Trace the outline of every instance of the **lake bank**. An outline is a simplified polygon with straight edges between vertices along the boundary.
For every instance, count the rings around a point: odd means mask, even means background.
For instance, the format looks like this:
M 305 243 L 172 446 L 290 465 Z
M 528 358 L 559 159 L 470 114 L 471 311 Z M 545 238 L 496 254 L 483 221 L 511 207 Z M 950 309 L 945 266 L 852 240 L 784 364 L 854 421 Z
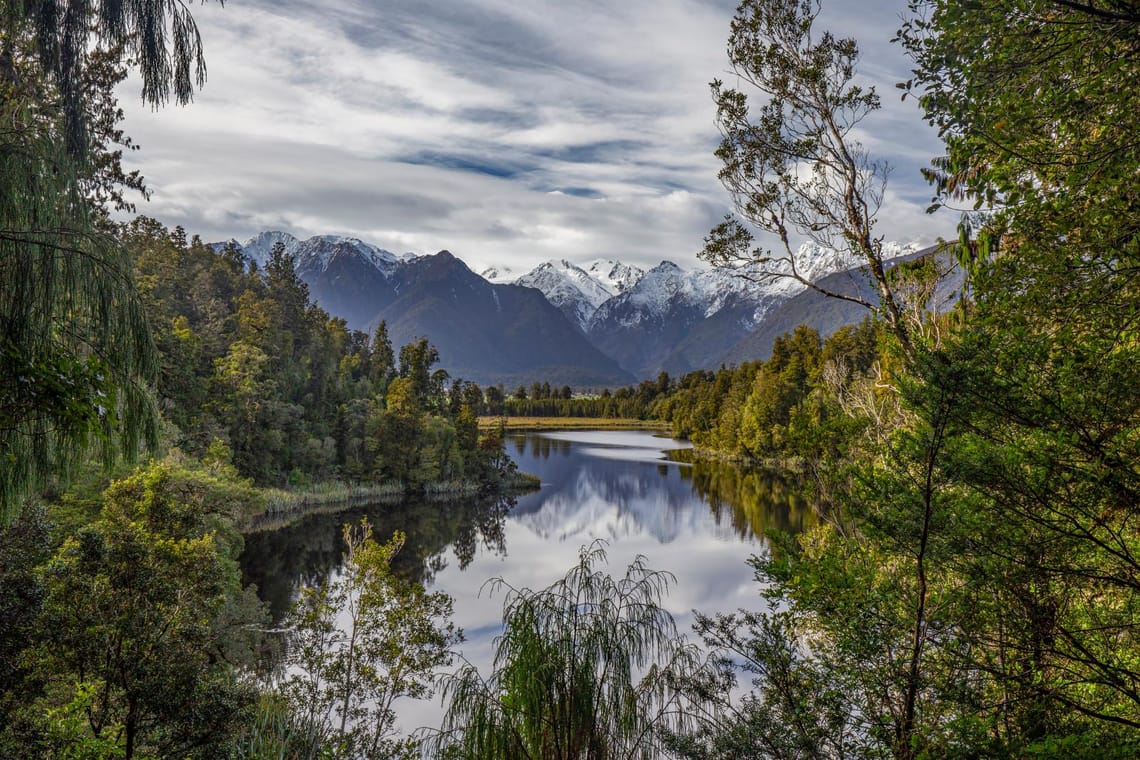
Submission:
M 628 418 L 551 417 L 505 417 L 483 416 L 479 418 L 480 430 L 497 429 L 501 424 L 504 430 L 519 432 L 545 430 L 648 430 L 658 432 L 668 432 L 670 423 L 659 421 Z
M 297 489 L 261 488 L 266 508 L 262 513 L 245 518 L 239 530 L 244 534 L 285 528 L 312 515 L 334 513 L 369 504 L 398 504 L 412 496 L 438 502 L 475 497 L 486 494 L 519 495 L 538 489 L 542 483 L 539 478 L 531 474 L 520 472 L 507 479 L 496 488 L 488 491 L 486 485 L 472 481 L 452 481 L 427 484 L 421 492 L 410 492 L 404 483 L 397 481 L 379 484 L 354 484 L 337 481 L 328 481 Z

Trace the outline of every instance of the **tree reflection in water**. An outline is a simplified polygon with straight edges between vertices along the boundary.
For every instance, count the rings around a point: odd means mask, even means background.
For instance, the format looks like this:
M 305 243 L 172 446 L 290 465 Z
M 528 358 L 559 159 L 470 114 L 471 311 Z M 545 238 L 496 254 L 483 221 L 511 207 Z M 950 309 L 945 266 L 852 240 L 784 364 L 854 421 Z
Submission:
M 450 502 L 414 501 L 357 508 L 337 513 L 312 515 L 288 527 L 247 535 L 242 559 L 243 583 L 256 585 L 261 599 L 267 603 L 274 621 L 279 621 L 289 608 L 298 587 L 322 582 L 341 565 L 344 548 L 341 530 L 346 522 L 355 524 L 367 516 L 379 541 L 386 541 L 396 529 L 406 532 L 406 544 L 393 560 L 392 566 L 401 577 L 428 585 L 447 564 L 446 551 L 450 545 L 461 570 L 470 563 L 481 545 L 495 555 L 505 555 L 504 519 L 515 503 L 511 496 Z
M 690 481 L 695 492 L 707 502 L 718 523 L 728 518 L 740 538 L 757 537 L 762 538 L 774 532 L 793 534 L 801 532 L 817 523 L 819 513 L 814 503 L 805 497 L 803 484 L 795 474 L 766 469 L 746 469 L 730 462 L 697 457 L 688 452 L 676 452 L 675 457 L 687 459 L 693 466 L 681 469 L 681 478 Z

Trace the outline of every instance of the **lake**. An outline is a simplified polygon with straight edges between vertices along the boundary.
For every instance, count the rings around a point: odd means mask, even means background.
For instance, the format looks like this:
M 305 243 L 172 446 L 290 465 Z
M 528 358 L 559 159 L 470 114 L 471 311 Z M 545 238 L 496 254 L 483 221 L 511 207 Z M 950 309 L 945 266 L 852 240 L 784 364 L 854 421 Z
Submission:
M 506 448 L 521 470 L 539 476 L 542 489 L 511 500 L 391 503 L 310 517 L 284 529 L 247 535 L 242 564 L 246 583 L 255 583 L 276 619 L 286 611 L 300 584 L 318 582 L 338 570 L 342 550 L 341 525 L 368 517 L 379 540 L 386 540 L 396 528 L 406 532 L 406 544 L 393 564 L 400 573 L 454 597 L 454 622 L 464 630 L 463 656 L 488 674 L 494 637 L 500 633 L 503 592 L 491 596 L 483 585 L 496 576 L 517 587 L 542 588 L 560 577 L 577 562 L 579 549 L 597 538 L 608 541 L 609 571 L 618 576 L 637 555 L 645 555 L 649 568 L 672 571 L 677 580 L 664 603 L 682 631 L 690 632 L 694 609 L 707 613 L 760 608 L 762 603 L 748 558 L 766 550 L 765 534 L 771 530 L 799 532 L 814 514 L 793 483 L 774 473 L 744 471 L 731 464 L 693 458 L 689 444 L 641 431 L 566 431 L 509 435 Z M 439 703 L 405 704 L 398 709 L 404 729 L 437 724 L 441 711 Z

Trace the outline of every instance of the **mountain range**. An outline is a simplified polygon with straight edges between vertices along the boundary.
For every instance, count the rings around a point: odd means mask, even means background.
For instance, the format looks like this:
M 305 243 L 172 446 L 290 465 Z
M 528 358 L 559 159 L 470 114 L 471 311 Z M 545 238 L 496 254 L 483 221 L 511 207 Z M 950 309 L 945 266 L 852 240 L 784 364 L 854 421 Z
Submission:
M 355 238 L 325 235 L 302 240 L 281 231 L 266 231 L 237 246 L 244 256 L 262 266 L 276 243 L 283 245 L 316 302 L 355 329 L 371 331 L 383 320 L 396 347 L 426 335 L 440 351 L 441 366 L 455 376 L 482 383 L 525 384 L 540 380 L 582 388 L 614 387 L 666 372 L 675 375 L 766 356 L 775 337 L 818 313 L 830 315 L 817 325 L 826 334 L 865 315 L 865 310 L 856 311 L 811 298 L 817 294 L 791 279 L 764 280 L 755 270 L 686 270 L 667 260 L 647 270 L 617 260 L 599 259 L 580 265 L 564 260 L 549 261 L 521 274 L 500 266 L 477 274 L 447 250 L 431 255 L 397 254 Z M 861 279 L 853 262 L 828 249 L 804 246 L 799 253 L 809 277 Z M 891 257 L 920 256 L 915 245 L 888 244 Z

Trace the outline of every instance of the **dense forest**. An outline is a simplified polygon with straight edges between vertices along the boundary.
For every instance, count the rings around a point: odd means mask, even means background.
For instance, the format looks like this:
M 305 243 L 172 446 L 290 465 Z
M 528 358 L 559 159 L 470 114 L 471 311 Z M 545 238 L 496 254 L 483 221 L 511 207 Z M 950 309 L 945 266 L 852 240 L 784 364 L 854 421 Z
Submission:
M 946 145 L 927 171 L 937 207 L 962 207 L 961 239 L 947 244 L 967 279 L 952 313 L 928 313 L 931 267 L 888 267 L 875 225 L 887 172 L 855 139 L 880 97 L 857 80 L 858 46 L 814 27 L 819 6 L 809 0 L 743 0 L 731 24 L 728 51 L 736 85 L 713 82 L 724 181 L 737 209 L 706 238 L 705 259 L 720 266 L 790 260 L 799 236 L 826 242 L 861 257 L 878 294 L 865 322 L 824 339 L 804 328 L 780 339 L 768 361 L 652 381 L 585 400 L 566 388 L 481 389 L 440 372 L 429 339 L 395 349 L 384 332 L 358 334 L 314 305 L 280 249 L 261 267 L 149 219 L 115 223 L 143 178 L 124 171 L 115 88 L 132 68 L 150 104 L 187 103 L 206 71 L 190 8 L 177 3 L 4 3 L 0 63 L 0 756 L 16 758 L 362 758 L 434 756 L 475 758 L 1134 757 L 1140 754 L 1140 288 L 1140 93 L 1140 6 L 1133 2 L 913 0 L 896 38 L 914 64 L 901 93 L 917 102 Z M 464 664 L 444 684 L 447 713 L 439 733 L 404 737 L 396 730 L 394 700 L 431 693 L 459 640 L 449 601 L 392 571 L 404 534 L 381 541 L 367 521 L 344 526 L 344 571 L 303 590 L 282 626 L 287 668 L 266 680 L 254 665 L 270 644 L 264 608 L 238 574 L 242 523 L 265 508 L 267 486 L 295 490 L 330 480 L 419 492 L 461 483 L 492 487 L 512 474 L 499 437 L 478 430 L 479 413 L 643 417 L 663 420 L 704 449 L 754 464 L 796 468 L 819 504 L 817 518 L 798 536 L 773 534 L 773 550 L 753 560 L 766 613 L 705 612 L 697 627 L 712 660 L 681 637 L 661 603 L 670 581 L 638 560 L 619 578 L 606 573 L 601 546 L 583 547 L 579 564 L 546 590 L 508 589 L 494 672 L 486 677 Z
M 124 228 L 121 238 L 134 266 L 134 277 L 160 358 L 155 389 L 164 428 L 162 440 L 195 457 L 205 454 L 215 440 L 229 447 L 237 472 L 260 485 L 295 486 L 336 479 L 356 483 L 401 483 L 409 490 L 422 490 L 433 483 L 466 482 L 491 486 L 500 480 L 501 442 L 493 435 L 480 438 L 477 417 L 483 406 L 482 390 L 437 368 L 438 353 L 425 338 L 394 351 L 383 322 L 372 336 L 348 329 L 310 301 L 306 284 L 296 274 L 293 261 L 279 244 L 261 270 L 230 247 L 216 252 L 177 229 L 171 233 L 152 220 L 139 219 Z

